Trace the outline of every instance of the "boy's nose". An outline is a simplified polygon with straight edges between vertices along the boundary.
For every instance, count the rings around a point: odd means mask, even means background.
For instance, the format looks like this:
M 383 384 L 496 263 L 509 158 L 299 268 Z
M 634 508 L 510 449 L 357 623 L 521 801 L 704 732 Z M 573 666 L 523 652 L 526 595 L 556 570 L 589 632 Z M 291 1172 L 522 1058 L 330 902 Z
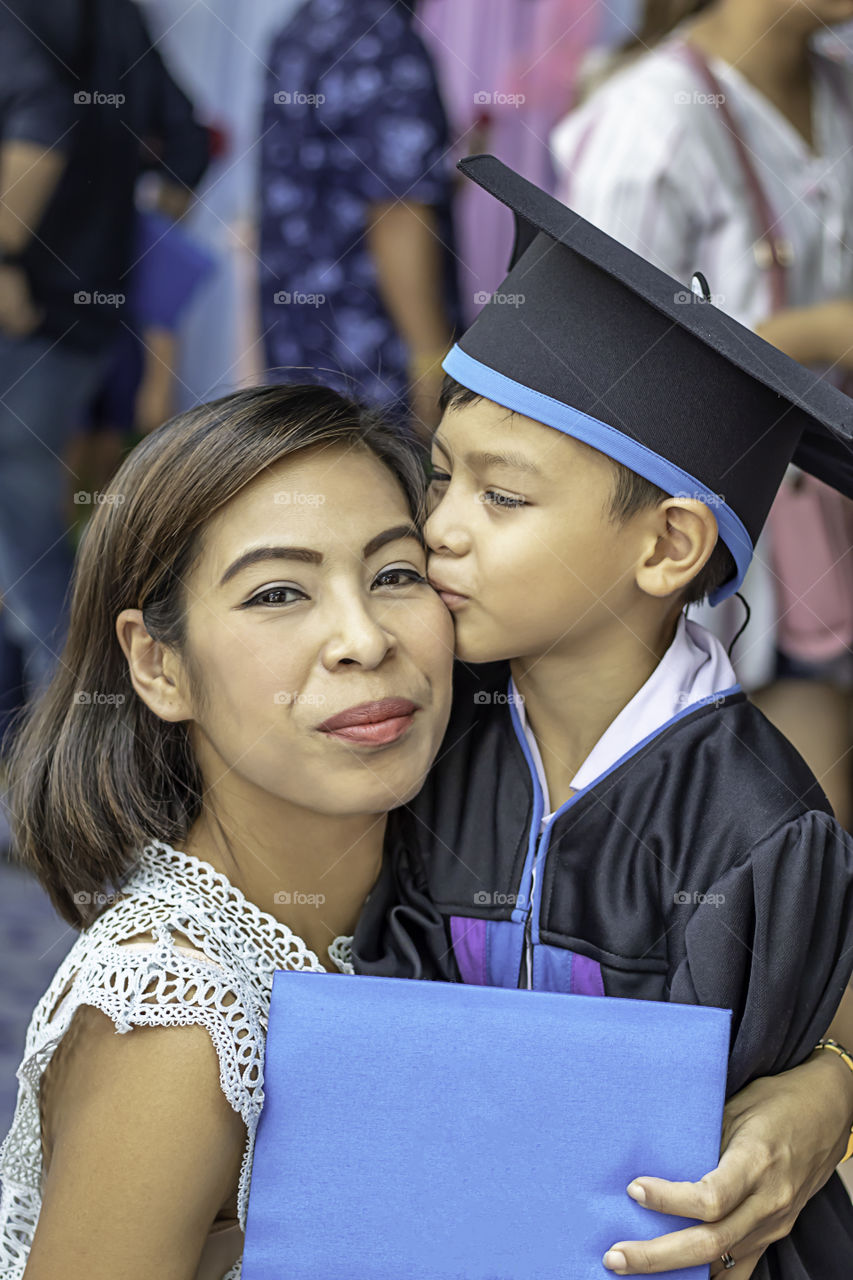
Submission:
M 446 498 L 439 502 L 427 520 L 424 529 L 425 542 L 432 553 L 448 553 L 456 556 L 463 555 L 470 547 L 470 533 L 455 513 Z

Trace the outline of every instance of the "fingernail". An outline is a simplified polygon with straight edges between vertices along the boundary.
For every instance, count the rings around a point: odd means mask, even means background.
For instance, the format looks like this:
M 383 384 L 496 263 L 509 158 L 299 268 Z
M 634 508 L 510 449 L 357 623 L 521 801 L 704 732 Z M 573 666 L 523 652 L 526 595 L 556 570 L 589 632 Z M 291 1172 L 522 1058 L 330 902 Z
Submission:
M 639 1183 L 633 1182 L 627 1188 L 627 1193 L 640 1204 L 645 1204 L 647 1199 L 645 1190 Z
M 618 1272 L 625 1272 L 627 1268 L 627 1261 L 626 1257 L 621 1251 L 611 1250 L 604 1255 L 603 1262 L 608 1269 Z

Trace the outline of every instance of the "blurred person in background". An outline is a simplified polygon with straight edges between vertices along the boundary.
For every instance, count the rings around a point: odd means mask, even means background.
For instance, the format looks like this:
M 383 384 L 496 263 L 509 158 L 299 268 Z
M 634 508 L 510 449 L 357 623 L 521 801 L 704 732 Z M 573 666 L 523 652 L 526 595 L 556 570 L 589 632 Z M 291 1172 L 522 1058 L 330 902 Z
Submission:
M 555 179 L 548 143 L 549 131 L 573 104 L 576 71 L 592 45 L 606 47 L 615 39 L 623 39 L 628 28 L 619 15 L 631 9 L 631 0 L 609 0 L 608 4 L 584 0 L 451 0 L 423 0 L 418 6 L 415 24 L 433 58 L 450 124 L 454 159 L 482 152 L 493 154 L 541 188 L 553 192 Z M 456 182 L 454 212 L 461 304 L 465 324 L 471 323 L 491 292 L 504 277 L 514 240 L 513 214 L 474 183 Z
M 215 257 L 186 232 L 180 221 L 161 211 L 167 209 L 180 216 L 190 200 L 185 190 L 166 183 L 157 191 L 158 207 L 137 210 L 131 268 L 127 272 L 127 293 L 122 328 L 112 348 L 112 358 L 81 425 L 64 454 L 71 473 L 68 516 L 76 545 L 83 521 L 93 512 L 92 495 L 105 489 L 126 452 L 144 436 L 177 413 L 176 392 L 181 345 L 180 324 L 188 306 L 216 269 Z
M 458 324 L 458 298 L 450 205 L 452 185 L 448 127 L 431 60 L 412 25 L 413 7 L 407 0 L 307 0 L 273 40 L 269 54 L 260 143 L 260 306 L 269 378 L 304 382 L 308 377 L 404 416 L 409 412 L 416 428 L 424 434 L 437 424 L 442 360 Z
M 258 239 L 258 127 L 268 67 L 266 57 L 273 34 L 280 30 L 298 8 L 302 0 L 251 0 L 251 4 L 236 5 L 233 0 L 207 0 L 202 4 L 178 0 L 138 0 L 162 58 L 189 95 L 202 119 L 213 127 L 218 144 L 181 226 L 216 259 L 216 268 L 204 285 L 203 298 L 190 304 L 180 316 L 178 360 L 174 395 L 178 411 L 227 392 L 263 381 L 264 356 L 257 296 Z
M 853 0 L 666 0 L 650 4 L 620 68 L 551 134 L 560 196 L 569 206 L 687 285 L 697 269 L 707 278 L 713 302 L 795 358 L 845 386 L 853 364 L 853 69 L 814 47 L 813 36 L 853 17 Z M 776 502 L 743 591 L 752 608 L 752 622 L 733 654 L 739 678 L 763 710 L 797 746 L 822 783 L 843 826 L 851 823 L 849 748 L 850 691 L 853 686 L 853 506 L 818 482 L 792 471 Z M 704 611 L 699 618 L 730 642 L 744 619 L 734 600 L 726 613 Z M 689 287 L 683 303 L 694 305 Z
M 191 104 L 166 71 L 132 0 L 13 0 L 0 6 L 0 594 L 4 691 L 0 695 L 8 712 L 12 685 L 25 695 L 43 686 L 51 674 L 66 628 L 65 597 L 72 565 L 63 507 L 66 478 L 61 454 L 109 363 L 127 290 L 125 272 L 131 261 L 135 180 L 143 167 L 158 168 L 178 188 L 191 188 L 204 172 L 208 156 L 207 132 L 194 120 Z

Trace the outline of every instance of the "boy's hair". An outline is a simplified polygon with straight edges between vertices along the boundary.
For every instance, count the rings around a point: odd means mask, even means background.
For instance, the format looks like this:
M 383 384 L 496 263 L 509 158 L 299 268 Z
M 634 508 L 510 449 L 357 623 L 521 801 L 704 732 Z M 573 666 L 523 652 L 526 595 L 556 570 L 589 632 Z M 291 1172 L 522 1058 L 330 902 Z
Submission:
M 180 847 L 203 805 L 204 785 L 184 722 L 164 722 L 136 695 L 115 630 L 115 619 L 123 609 L 140 608 L 149 634 L 185 658 L 192 695 L 203 708 L 206 690 L 187 646 L 188 577 L 202 552 L 207 526 L 216 513 L 267 468 L 294 458 L 305 448 L 342 446 L 367 450 L 397 479 L 416 523 L 423 518 L 426 483 L 419 452 L 382 415 L 321 386 L 277 385 L 245 389 L 187 410 L 145 438 L 125 459 L 84 531 L 75 566 L 67 641 L 52 680 L 12 726 L 8 768 L 8 802 L 16 860 L 37 876 L 61 917 L 78 930 L 92 924 L 135 863 L 134 851 L 156 836 Z
M 609 457 L 615 480 L 608 516 L 614 522 L 623 523 L 640 511 L 657 505 L 670 495 L 666 491 Z M 688 585 L 683 594 L 684 605 L 700 602 L 735 574 L 737 570 L 732 554 L 723 541 L 719 539 L 707 563 Z M 442 412 L 450 407 L 457 408 L 474 403 L 483 397 L 456 382 L 450 375 L 445 375 L 438 403 Z

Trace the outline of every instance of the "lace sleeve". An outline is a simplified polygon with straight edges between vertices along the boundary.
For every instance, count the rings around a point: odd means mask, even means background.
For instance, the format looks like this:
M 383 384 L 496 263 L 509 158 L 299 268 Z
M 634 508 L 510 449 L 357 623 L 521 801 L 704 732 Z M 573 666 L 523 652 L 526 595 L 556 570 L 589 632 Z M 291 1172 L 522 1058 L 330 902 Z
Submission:
M 100 1010 L 114 1022 L 117 1033 L 125 1034 L 137 1026 L 203 1025 L 208 1030 L 218 1057 L 221 1088 L 232 1108 L 242 1116 L 248 1130 L 238 1189 L 238 1220 L 244 1232 L 255 1135 L 263 1100 L 263 1062 L 266 1031 L 265 1015 L 250 985 L 213 960 L 185 953 L 174 942 L 168 929 L 155 929 L 156 943 L 129 946 L 106 940 L 83 959 L 73 976 L 73 985 L 51 1019 L 57 997 L 68 984 L 68 973 L 62 965 L 35 1014 L 28 1033 L 24 1057 L 18 1070 L 19 1098 L 12 1127 L 0 1151 L 0 1167 L 7 1212 L 14 1206 L 22 1245 L 32 1240 L 40 1201 L 41 1155 L 39 1095 L 41 1078 L 79 1005 L 88 1004 Z M 6 1277 L 4 1251 L 0 1247 L 0 1276 Z M 27 1203 L 35 1207 L 35 1220 L 27 1222 Z M 39 1170 L 38 1184 L 33 1185 L 33 1170 Z

